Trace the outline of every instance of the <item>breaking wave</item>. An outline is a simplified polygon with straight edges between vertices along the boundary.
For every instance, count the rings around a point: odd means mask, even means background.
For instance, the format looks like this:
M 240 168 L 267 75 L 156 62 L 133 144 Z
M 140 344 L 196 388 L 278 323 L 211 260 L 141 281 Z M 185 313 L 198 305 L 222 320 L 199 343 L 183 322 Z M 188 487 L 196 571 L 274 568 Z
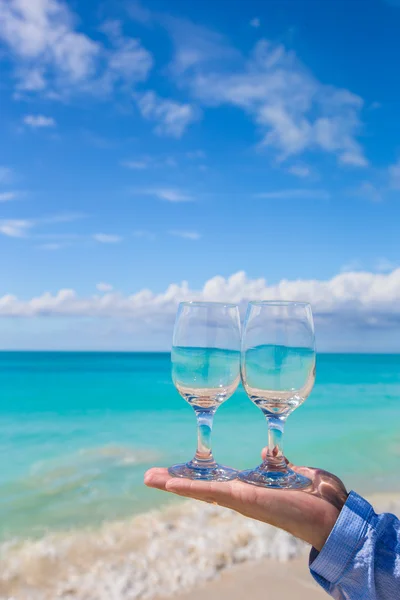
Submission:
M 82 529 L 48 534 L 37 540 L 12 541 L 0 545 L 1 572 L 0 577 L 0 600 L 7 600 L 111 600 L 130 600 L 149 599 L 159 596 L 172 595 L 215 577 L 223 570 L 240 563 L 268 558 L 287 561 L 303 553 L 307 546 L 284 532 L 265 524 L 250 520 L 227 509 L 193 501 L 187 501 L 158 511 L 148 512 L 125 520 L 106 523 L 97 529 Z M 376 509 L 400 513 L 400 496 L 382 495 L 373 498 Z
M 1 570 L 0 579 L 0 600 L 53 600 L 58 597 L 67 600 L 134 600 L 172 594 L 217 576 L 220 571 L 237 563 L 269 557 L 285 561 L 300 554 L 304 545 L 289 535 L 264 524 L 249 520 L 231 511 L 215 506 L 188 501 L 175 506 L 143 514 L 127 520 L 105 524 L 96 530 L 75 530 L 47 535 L 40 539 L 4 543 L 0 549 Z

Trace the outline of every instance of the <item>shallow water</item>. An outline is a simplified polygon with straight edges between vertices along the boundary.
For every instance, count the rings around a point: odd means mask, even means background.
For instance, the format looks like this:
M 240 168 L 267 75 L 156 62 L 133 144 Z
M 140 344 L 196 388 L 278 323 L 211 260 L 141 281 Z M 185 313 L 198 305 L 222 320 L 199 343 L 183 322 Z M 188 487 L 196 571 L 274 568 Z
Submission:
M 143 472 L 152 464 L 165 465 L 191 458 L 196 440 L 195 421 L 192 410 L 177 393 L 171 381 L 169 355 L 144 353 L 4 353 L 0 354 L 0 451 L 3 458 L 0 474 L 0 533 L 3 540 L 16 537 L 40 536 L 49 530 L 95 526 L 106 520 L 121 519 L 165 503 L 167 497 L 142 485 Z M 348 486 L 364 493 L 383 491 L 400 492 L 400 478 L 392 477 L 400 462 L 400 355 L 319 355 L 317 361 L 317 382 L 309 399 L 289 418 L 286 428 L 285 451 L 293 462 L 321 467 L 334 472 L 344 479 Z M 251 467 L 259 462 L 259 452 L 266 439 L 266 425 L 261 412 L 251 403 L 241 388 L 216 413 L 214 431 L 214 452 L 219 461 L 240 468 Z

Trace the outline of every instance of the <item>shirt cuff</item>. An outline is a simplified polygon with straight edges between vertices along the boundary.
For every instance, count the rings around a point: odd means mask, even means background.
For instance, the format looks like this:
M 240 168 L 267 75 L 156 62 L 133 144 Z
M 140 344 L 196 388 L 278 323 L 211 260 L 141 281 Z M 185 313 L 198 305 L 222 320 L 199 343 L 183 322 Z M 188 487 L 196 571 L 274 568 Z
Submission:
M 359 548 L 359 542 L 364 536 L 371 517 L 374 513 L 371 505 L 364 499 L 352 491 L 349 495 L 329 536 L 322 549 L 319 553 L 313 548 L 310 555 L 310 570 L 315 579 L 322 585 L 324 585 L 320 578 L 331 584 L 337 583 L 342 576 L 349 562 L 353 559 L 354 555 Z

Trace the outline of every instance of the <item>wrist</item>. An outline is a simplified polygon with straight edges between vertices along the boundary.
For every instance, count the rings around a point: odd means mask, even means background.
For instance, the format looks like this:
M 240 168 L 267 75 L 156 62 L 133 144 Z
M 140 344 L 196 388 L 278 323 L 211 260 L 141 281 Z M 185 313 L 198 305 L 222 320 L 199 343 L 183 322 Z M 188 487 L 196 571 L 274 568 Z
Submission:
M 319 526 L 315 529 L 312 541 L 313 546 L 316 550 L 321 551 L 332 530 L 334 527 L 341 511 L 336 508 L 332 506 L 328 510 L 324 511 L 324 512 L 321 516 L 321 521 Z
M 334 527 L 346 500 L 344 496 L 339 502 L 336 497 L 334 502 L 328 502 L 321 498 L 317 498 L 313 495 L 309 495 L 303 504 L 302 508 L 296 516 L 292 533 L 312 546 L 319 551 L 322 549 L 331 532 Z

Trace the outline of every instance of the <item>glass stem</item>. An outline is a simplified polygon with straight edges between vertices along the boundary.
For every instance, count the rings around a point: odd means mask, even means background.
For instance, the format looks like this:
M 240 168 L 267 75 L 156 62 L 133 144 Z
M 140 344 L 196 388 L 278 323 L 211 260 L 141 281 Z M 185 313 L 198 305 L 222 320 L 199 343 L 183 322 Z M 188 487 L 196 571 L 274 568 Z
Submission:
M 264 460 L 263 467 L 269 471 L 287 471 L 287 466 L 283 452 L 283 439 L 284 427 L 286 419 L 285 417 L 268 415 L 266 418 L 268 426 L 268 442 L 267 455 Z
M 197 430 L 198 436 L 197 447 L 195 456 L 192 462 L 198 467 L 206 467 L 208 468 L 215 463 L 212 452 L 211 439 L 213 421 L 216 410 L 216 408 L 211 408 L 209 409 L 195 409 L 197 421 Z

